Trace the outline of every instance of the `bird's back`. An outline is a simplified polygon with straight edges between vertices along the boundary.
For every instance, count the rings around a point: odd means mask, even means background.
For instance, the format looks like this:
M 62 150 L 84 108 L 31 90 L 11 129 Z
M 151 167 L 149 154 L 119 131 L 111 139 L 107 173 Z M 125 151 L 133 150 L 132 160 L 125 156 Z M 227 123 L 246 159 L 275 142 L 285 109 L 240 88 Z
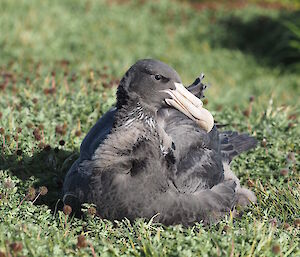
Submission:
M 240 133 L 233 131 L 229 131 L 219 132 L 216 126 L 208 133 L 203 129 L 198 126 L 195 122 L 177 110 L 170 108 L 164 108 L 159 111 L 158 116 L 158 121 L 165 131 L 168 136 L 170 136 L 175 146 L 174 154 L 177 166 L 176 174 L 174 174 L 174 183 L 179 191 L 185 193 L 191 193 L 210 188 L 218 184 L 224 180 L 224 163 L 229 164 L 232 160 L 236 156 L 255 147 L 257 143 L 256 139 L 245 133 Z
M 174 154 L 177 166 L 177 170 L 174 176 L 174 183 L 179 191 L 183 193 L 192 193 L 212 187 L 222 181 L 224 177 L 224 174 L 222 162 L 222 155 L 220 149 L 219 133 L 215 127 L 210 133 L 208 133 L 197 125 L 194 121 L 178 111 L 170 108 L 167 108 L 160 110 L 158 120 L 160 125 L 164 128 L 166 133 L 171 137 L 175 147 Z

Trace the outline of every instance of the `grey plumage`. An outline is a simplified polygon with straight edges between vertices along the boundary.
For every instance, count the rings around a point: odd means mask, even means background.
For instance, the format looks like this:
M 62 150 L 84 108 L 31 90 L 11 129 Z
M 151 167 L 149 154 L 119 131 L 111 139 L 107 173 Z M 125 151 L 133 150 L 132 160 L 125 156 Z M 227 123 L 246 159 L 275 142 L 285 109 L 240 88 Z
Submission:
M 197 221 L 211 222 L 228 212 L 238 203 L 247 204 L 249 196 L 253 200 L 252 194 L 241 189 L 237 177 L 229 170 L 229 163 L 235 155 L 254 147 L 254 140 L 247 135 L 224 132 L 219 133 L 216 126 L 208 133 L 197 125 L 194 121 L 175 109 L 169 107 L 163 103 L 157 93 L 151 86 L 155 83 L 151 79 L 158 74 L 167 80 L 158 86 L 171 87 L 172 82 L 181 82 L 178 74 L 170 67 L 160 62 L 152 60 L 143 60 L 132 66 L 120 82 L 117 95 L 117 108 L 113 108 L 100 119 L 90 131 L 82 143 L 80 150 L 80 156 L 70 169 L 65 179 L 64 186 L 64 202 L 71 205 L 75 209 L 79 209 L 82 202 L 94 202 L 101 217 L 112 219 L 121 219 L 125 217 L 132 220 L 138 217 L 150 218 L 159 213 L 154 219 L 165 224 L 172 224 L 181 223 L 185 225 L 190 225 Z M 202 98 L 205 87 L 201 82 L 204 77 L 200 76 L 190 87 L 190 91 Z
M 238 132 L 234 131 L 225 131 L 220 133 L 220 139 L 222 155 L 223 159 L 227 160 L 229 164 L 230 163 L 234 157 L 242 153 L 243 152 L 255 147 L 258 141 L 254 138 L 245 133 L 243 134 L 239 134 Z

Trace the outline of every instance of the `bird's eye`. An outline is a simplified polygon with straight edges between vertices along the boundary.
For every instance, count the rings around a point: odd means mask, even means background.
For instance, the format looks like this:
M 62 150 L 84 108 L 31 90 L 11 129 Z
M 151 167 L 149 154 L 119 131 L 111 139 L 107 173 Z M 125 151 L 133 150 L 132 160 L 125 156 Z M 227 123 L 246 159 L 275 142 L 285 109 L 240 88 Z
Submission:
M 162 76 L 158 74 L 157 73 L 154 77 L 155 79 L 159 81 L 160 80 L 162 79 Z

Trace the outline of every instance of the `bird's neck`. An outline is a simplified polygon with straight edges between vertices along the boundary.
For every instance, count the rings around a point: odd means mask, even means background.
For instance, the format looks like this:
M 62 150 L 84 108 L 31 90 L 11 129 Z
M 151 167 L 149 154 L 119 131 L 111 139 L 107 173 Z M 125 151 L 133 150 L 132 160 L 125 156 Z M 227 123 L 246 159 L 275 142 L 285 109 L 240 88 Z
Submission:
M 152 130 L 155 130 L 156 126 L 157 126 L 155 116 L 155 112 L 135 99 L 131 99 L 133 100 L 130 100 L 117 111 L 117 117 L 115 121 L 114 127 L 120 126 L 124 126 L 125 128 L 129 128 L 133 125 L 132 124 L 136 122 L 143 123 L 145 124 L 145 126 Z

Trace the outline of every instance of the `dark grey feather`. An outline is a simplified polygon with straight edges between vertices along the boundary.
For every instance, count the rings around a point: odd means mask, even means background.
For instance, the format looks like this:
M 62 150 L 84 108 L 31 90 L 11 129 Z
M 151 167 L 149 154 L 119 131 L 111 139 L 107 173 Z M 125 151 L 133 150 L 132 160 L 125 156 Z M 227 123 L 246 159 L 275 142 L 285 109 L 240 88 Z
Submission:
M 225 131 L 220 133 L 220 143 L 221 151 L 223 159 L 229 162 L 230 163 L 235 156 L 237 156 L 243 152 L 244 152 L 256 147 L 257 143 L 257 140 L 253 137 L 246 133 L 240 134 L 238 132 L 234 131 Z
M 114 121 L 114 117 L 117 109 L 113 107 L 100 118 L 96 123 L 90 130 L 83 140 L 80 147 L 80 161 L 86 160 L 90 160 L 95 151 L 98 147 L 100 145 L 110 132 L 113 126 Z

